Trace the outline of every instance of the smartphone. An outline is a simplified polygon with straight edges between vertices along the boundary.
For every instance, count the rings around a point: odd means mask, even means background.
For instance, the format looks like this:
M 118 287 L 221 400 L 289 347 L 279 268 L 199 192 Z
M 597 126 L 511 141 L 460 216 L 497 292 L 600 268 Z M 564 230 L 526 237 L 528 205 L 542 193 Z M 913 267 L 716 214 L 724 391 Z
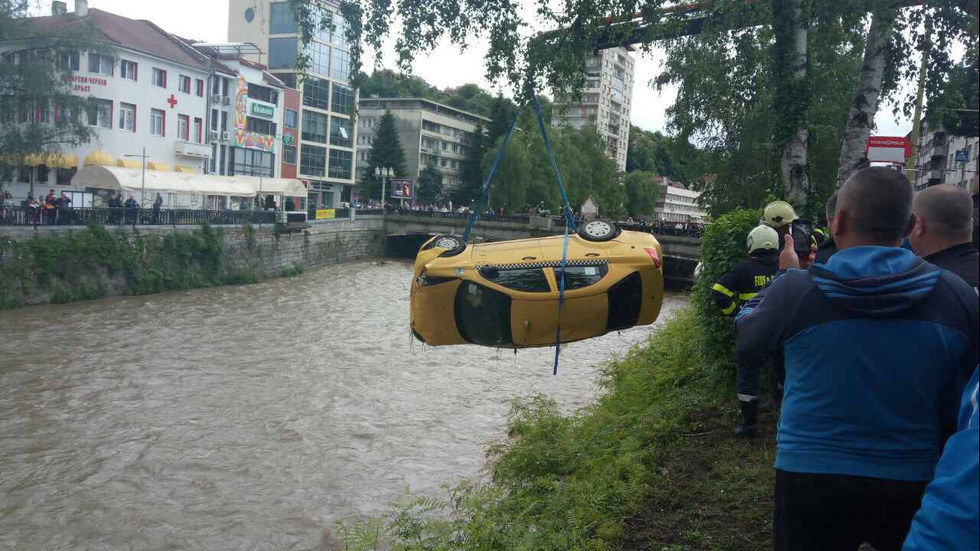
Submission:
M 808 220 L 797 220 L 791 223 L 791 228 L 790 232 L 793 237 L 795 251 L 801 255 L 809 255 L 812 244 L 812 222 Z

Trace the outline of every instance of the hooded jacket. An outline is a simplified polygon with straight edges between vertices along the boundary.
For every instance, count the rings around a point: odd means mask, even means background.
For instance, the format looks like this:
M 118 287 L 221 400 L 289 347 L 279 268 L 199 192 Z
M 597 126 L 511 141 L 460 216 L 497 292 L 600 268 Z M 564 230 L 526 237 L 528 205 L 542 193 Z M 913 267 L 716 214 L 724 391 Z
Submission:
M 930 481 L 945 436 L 954 431 L 960 394 L 977 361 L 979 301 L 975 292 L 958 277 L 916 257 L 910 250 L 887 247 L 854 247 L 838 251 L 827 264 L 815 265 L 806 271 L 792 270 L 781 273 L 740 311 L 736 319 L 739 352 L 785 351 L 786 380 L 783 408 L 778 430 L 776 468 L 792 472 L 853 475 L 896 480 Z

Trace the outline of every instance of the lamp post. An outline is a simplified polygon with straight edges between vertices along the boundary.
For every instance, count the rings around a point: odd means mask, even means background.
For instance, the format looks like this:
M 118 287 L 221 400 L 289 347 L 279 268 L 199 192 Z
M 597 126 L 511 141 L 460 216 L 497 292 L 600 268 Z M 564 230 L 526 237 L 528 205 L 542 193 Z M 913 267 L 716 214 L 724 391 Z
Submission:
M 145 184 L 146 162 L 147 156 L 145 146 L 142 149 L 142 154 L 138 155 L 134 154 L 127 154 L 123 157 L 132 158 L 141 158 L 142 165 L 141 184 L 141 197 L 140 204 L 141 208 L 145 208 Z
M 381 179 L 381 195 L 382 217 L 382 229 L 384 234 L 386 231 L 386 210 L 385 206 L 386 192 L 386 178 L 390 180 L 390 179 L 394 174 L 392 167 L 375 167 L 375 175 Z

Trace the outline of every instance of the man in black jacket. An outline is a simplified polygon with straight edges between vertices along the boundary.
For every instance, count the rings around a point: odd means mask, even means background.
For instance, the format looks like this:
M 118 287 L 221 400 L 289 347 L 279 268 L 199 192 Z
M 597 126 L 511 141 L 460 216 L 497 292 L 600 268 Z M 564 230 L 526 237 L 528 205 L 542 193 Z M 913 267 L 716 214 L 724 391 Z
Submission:
M 973 288 L 978 288 L 978 270 L 980 270 L 980 254 L 972 243 L 973 223 L 973 208 L 970 194 L 965 190 L 950 184 L 932 186 L 920 192 L 915 197 L 913 208 L 916 218 L 916 224 L 909 237 L 914 252 L 928 262 L 950 271 L 959 276 Z
M 774 276 L 778 269 L 778 251 L 779 236 L 776 230 L 766 225 L 760 225 L 750 232 L 747 239 L 749 258 L 738 264 L 721 277 L 712 289 L 712 297 L 724 315 L 731 316 L 736 313 L 740 305 L 752 299 Z M 757 433 L 757 421 L 759 402 L 759 377 L 760 365 L 767 355 L 761 354 L 738 353 L 737 358 L 737 394 L 741 409 L 742 423 L 735 431 L 737 437 L 754 437 Z M 777 393 L 781 394 L 783 374 L 782 363 L 782 354 L 772 354 L 773 366 L 777 380 Z

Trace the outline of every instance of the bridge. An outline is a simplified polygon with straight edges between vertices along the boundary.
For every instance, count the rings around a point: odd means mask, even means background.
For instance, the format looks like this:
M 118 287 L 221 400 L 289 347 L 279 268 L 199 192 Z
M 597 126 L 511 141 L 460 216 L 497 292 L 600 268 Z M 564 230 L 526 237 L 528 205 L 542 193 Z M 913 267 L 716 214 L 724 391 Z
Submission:
M 419 211 L 394 211 L 387 214 L 385 222 L 385 233 L 387 237 L 387 252 L 393 256 L 413 257 L 423 242 L 433 235 L 462 235 L 470 215 L 459 213 L 450 213 Z M 693 283 L 694 270 L 700 258 L 701 230 L 648 226 L 644 225 L 619 223 L 621 229 L 649 232 L 655 235 L 661 244 L 665 258 L 665 278 L 683 284 Z M 518 216 L 481 216 L 474 225 L 471 236 L 473 242 L 522 239 L 564 234 L 564 221 L 560 218 L 522 215 Z M 357 218 L 368 216 L 380 216 L 380 211 L 359 211 L 354 214 Z M 345 211 L 337 214 L 350 216 Z

